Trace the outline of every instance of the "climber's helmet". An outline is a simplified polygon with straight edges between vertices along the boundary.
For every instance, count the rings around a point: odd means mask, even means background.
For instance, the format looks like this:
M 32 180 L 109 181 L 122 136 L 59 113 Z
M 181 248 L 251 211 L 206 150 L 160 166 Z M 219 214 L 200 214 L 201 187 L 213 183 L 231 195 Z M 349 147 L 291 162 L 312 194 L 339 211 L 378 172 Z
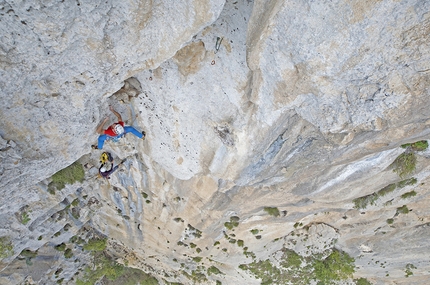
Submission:
M 116 135 L 120 135 L 124 133 L 124 128 L 123 126 L 119 124 L 115 124 L 113 128 L 113 130 Z

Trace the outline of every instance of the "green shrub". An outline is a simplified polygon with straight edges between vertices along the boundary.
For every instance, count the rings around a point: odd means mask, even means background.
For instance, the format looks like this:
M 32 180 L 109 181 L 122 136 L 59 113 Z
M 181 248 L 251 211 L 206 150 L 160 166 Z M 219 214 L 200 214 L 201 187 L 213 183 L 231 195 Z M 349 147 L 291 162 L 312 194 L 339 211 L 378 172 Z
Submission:
M 417 179 L 413 177 L 412 178 L 406 179 L 401 181 L 397 183 L 397 187 L 402 188 L 404 188 L 406 186 L 413 185 L 417 183 Z
M 216 241 L 213 246 L 216 246 L 220 244 L 220 242 L 218 241 Z
M 192 258 L 194 262 L 199 263 L 202 259 L 202 257 L 194 257 Z
M 259 233 L 259 230 L 257 229 L 253 229 L 249 231 L 254 235 L 255 235 Z
M 243 247 L 244 245 L 244 241 L 239 239 L 238 241 L 237 239 L 237 244 L 238 246 Z
M 390 218 L 385 221 L 389 224 L 393 224 L 394 220 L 395 219 Z
M 300 267 L 302 263 L 302 257 L 294 251 L 293 250 L 285 249 L 284 252 L 284 256 L 283 260 L 280 264 L 281 266 L 285 268 L 296 269 L 300 268 Z
M 65 258 L 69 259 L 69 258 L 73 257 L 73 254 L 71 249 L 69 248 L 67 248 L 64 253 Z
M 369 204 L 374 205 L 375 203 L 379 198 L 384 196 L 392 192 L 398 187 L 398 188 L 402 188 L 408 185 L 412 185 L 417 183 L 417 179 L 413 177 L 412 178 L 406 179 L 399 182 L 395 184 L 393 183 L 388 185 L 376 192 L 362 197 L 357 198 L 353 200 L 355 210 L 356 209 L 365 209 Z M 293 226 L 296 227 L 297 223 Z
M 106 247 L 107 242 L 107 238 L 103 238 L 105 239 L 92 239 L 87 242 L 83 247 L 85 250 L 92 251 L 103 251 Z
M 83 166 L 80 163 L 76 162 L 61 170 L 56 173 L 51 177 L 52 181 L 48 186 L 48 189 L 49 193 L 53 194 L 55 193 L 55 189 L 60 190 L 64 188 L 66 184 L 72 184 L 76 182 L 83 182 L 85 174 Z
M 230 216 L 230 221 L 233 222 L 239 222 L 240 218 L 237 216 L 232 216 L 231 218 Z
M 104 253 L 95 253 L 94 256 L 94 268 L 88 268 L 90 267 L 85 268 L 85 274 L 82 280 L 78 279 L 76 282 L 77 285 L 92 285 L 103 276 L 109 280 L 115 280 L 119 278 L 123 273 L 125 267 L 104 255 Z
M 398 207 L 396 213 L 399 214 L 408 214 L 409 212 L 409 210 L 406 205 L 401 206 L 403 207 Z
M 270 215 L 275 216 L 273 217 L 277 217 L 281 214 L 280 213 L 277 207 L 264 207 L 264 211 L 265 211 Z
M 377 193 L 374 193 L 372 194 L 357 198 L 353 200 L 355 210 L 356 209 L 365 209 L 368 205 L 369 204 L 374 204 L 374 203 L 378 198 L 379 197 L 375 194 Z
M 410 192 L 405 193 L 401 195 L 401 198 L 405 199 L 416 196 L 418 194 L 414 191 L 410 191 Z
M 65 251 L 66 247 L 66 244 L 62 243 L 60 244 L 55 246 L 54 248 L 59 251 Z
M 143 285 L 157 285 L 159 284 L 156 278 L 138 269 L 126 267 L 124 267 L 122 271 L 121 275 L 114 280 L 108 280 L 107 278 L 103 278 L 103 284 L 108 285 L 119 285 L 117 284 L 126 285 L 134 285 L 138 284 Z M 174 285 L 182 285 L 179 283 L 167 283 L 165 284 Z
M 354 279 L 355 284 L 358 285 L 372 285 L 372 283 L 370 283 L 367 279 L 363 278 L 358 278 L 360 279 Z
M 393 171 L 398 174 L 400 178 L 403 178 L 409 175 L 414 171 L 416 167 L 416 163 L 417 159 L 415 153 L 406 151 L 397 157 L 393 163 L 394 168 Z
M 217 268 L 218 267 L 212 266 L 208 268 L 207 271 L 208 276 L 209 276 L 213 274 L 224 274 Z
M 276 277 L 281 275 L 281 271 L 277 268 L 273 266 L 269 259 L 264 260 L 266 261 L 261 261 L 255 262 L 255 261 L 249 264 L 241 264 L 239 265 L 239 269 L 244 270 L 248 270 L 258 279 L 262 279 L 261 284 L 279 284 L 278 282 L 283 280 L 279 280 Z
M 405 272 L 405 277 L 409 277 L 409 276 L 413 275 L 412 269 L 417 269 L 417 267 L 415 267 L 412 263 L 411 265 L 410 263 L 406 265 Z
M 72 215 L 74 219 L 79 219 L 80 217 L 80 213 L 79 209 L 75 207 L 76 208 L 72 208 L 71 211 L 71 215 Z
M 190 243 L 190 246 L 191 248 L 195 248 L 197 245 L 193 243 Z
M 1 237 L 0 238 L 0 257 L 1 259 L 12 256 L 14 253 L 12 243 L 9 237 L 5 236 Z
M 421 141 L 418 141 L 413 143 L 409 143 L 401 145 L 402 148 L 406 148 L 410 147 L 415 151 L 423 151 L 427 149 L 428 147 L 428 142 L 425 140 Z
M 230 221 L 229 222 L 225 222 L 224 225 L 226 228 L 230 230 L 239 225 L 239 219 L 240 221 L 239 217 L 235 216 L 231 216 L 233 217 L 230 217 Z
M 314 264 L 314 270 L 316 279 L 322 282 L 322 284 L 330 284 L 331 281 L 337 281 L 346 279 L 352 277 L 352 275 L 355 271 L 354 267 L 354 259 L 347 254 L 338 250 L 334 250 L 325 260 L 316 260 Z
M 21 223 L 24 225 L 26 225 L 31 219 L 26 211 L 23 211 L 21 214 Z
M 396 184 L 392 183 L 394 184 L 390 184 L 386 186 L 377 192 L 377 196 L 381 196 L 381 197 L 386 195 L 392 192 L 396 189 Z
M 257 279 L 261 279 L 261 284 L 293 284 L 298 285 L 317 284 L 326 285 L 337 284 L 342 280 L 350 279 L 355 270 L 354 259 L 347 254 L 337 250 L 332 250 L 330 254 L 323 260 L 321 255 L 311 255 L 306 257 L 302 257 L 292 250 L 284 248 L 282 250 L 283 254 L 280 258 L 280 262 L 278 266 L 273 266 L 269 259 L 263 261 L 253 262 L 249 264 L 242 264 L 238 267 L 242 270 L 249 270 Z
M 36 257 L 38 253 L 36 252 L 38 251 L 33 251 L 27 249 L 23 250 L 20 254 L 22 256 L 28 258 L 32 258 Z

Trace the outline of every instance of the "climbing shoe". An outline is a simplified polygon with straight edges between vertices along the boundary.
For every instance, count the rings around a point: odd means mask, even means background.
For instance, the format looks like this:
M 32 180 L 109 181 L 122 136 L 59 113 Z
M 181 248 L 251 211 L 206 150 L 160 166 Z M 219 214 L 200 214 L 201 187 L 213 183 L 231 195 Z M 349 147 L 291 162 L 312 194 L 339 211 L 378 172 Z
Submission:
M 142 139 L 143 140 L 144 140 L 146 135 L 145 131 L 142 131 L 142 136 L 143 134 Z

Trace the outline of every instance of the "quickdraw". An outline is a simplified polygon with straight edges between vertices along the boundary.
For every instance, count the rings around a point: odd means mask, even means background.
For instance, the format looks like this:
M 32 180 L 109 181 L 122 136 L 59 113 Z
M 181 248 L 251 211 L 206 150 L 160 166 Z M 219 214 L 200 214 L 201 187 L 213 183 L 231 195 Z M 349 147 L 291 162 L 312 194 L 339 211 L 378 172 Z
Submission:
M 216 43 L 215 46 L 215 53 L 214 51 L 215 55 L 218 51 L 220 47 L 221 43 L 223 39 L 224 38 L 217 37 Z

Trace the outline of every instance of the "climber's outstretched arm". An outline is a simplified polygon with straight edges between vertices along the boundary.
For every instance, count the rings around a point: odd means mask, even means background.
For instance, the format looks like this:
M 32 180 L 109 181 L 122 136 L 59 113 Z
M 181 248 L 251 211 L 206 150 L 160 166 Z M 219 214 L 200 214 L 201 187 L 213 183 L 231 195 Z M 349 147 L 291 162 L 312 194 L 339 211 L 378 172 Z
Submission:
M 121 115 L 117 112 L 114 110 L 112 106 L 109 106 L 110 111 L 113 112 L 118 119 L 118 121 L 122 121 L 121 122 L 123 121 Z
M 102 121 L 103 122 L 99 124 L 96 130 L 97 133 L 102 135 L 103 133 L 104 135 L 104 128 L 103 128 L 108 119 L 108 117 L 107 117 Z

